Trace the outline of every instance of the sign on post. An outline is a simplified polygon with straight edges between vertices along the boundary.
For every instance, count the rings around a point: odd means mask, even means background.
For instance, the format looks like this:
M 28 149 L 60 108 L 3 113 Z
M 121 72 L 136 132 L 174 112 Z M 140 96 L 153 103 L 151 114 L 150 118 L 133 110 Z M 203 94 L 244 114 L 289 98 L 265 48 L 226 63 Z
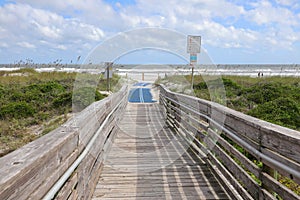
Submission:
M 201 45 L 201 36 L 196 36 L 188 35 L 187 40 L 187 53 L 191 54 L 190 55 L 190 65 L 192 66 L 191 83 L 191 90 L 193 90 L 194 74 L 194 65 L 198 64 L 197 63 L 197 54 L 200 53 Z
M 200 53 L 201 45 L 201 36 L 196 36 L 188 35 L 187 40 L 187 53 L 194 54 Z

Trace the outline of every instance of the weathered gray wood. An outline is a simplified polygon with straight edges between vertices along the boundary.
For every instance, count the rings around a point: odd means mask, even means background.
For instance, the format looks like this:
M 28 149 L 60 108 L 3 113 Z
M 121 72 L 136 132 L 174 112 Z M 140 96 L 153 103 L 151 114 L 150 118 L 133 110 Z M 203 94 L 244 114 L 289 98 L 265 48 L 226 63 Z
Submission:
M 166 126 L 164 117 L 161 113 L 161 107 L 157 104 L 151 106 L 148 104 L 129 104 L 122 120 L 118 127 L 116 137 L 106 161 L 97 186 L 94 193 L 93 199 L 126 198 L 134 197 L 143 199 L 153 197 L 160 199 L 168 196 L 175 199 L 177 197 L 195 199 L 215 199 L 222 198 L 227 199 L 229 198 L 214 176 L 209 168 L 193 154 L 188 153 L 188 147 L 183 155 L 179 154 L 178 150 L 185 148 L 185 144 L 178 144 L 163 154 L 162 151 L 172 140 L 185 141 L 176 135 Z M 138 113 L 139 117 L 135 117 L 133 113 Z M 143 129 L 136 126 L 137 122 Z M 173 157 L 177 158 L 174 160 L 169 160 Z M 166 166 L 164 163 L 170 161 Z M 153 153 L 153 156 L 146 156 Z M 158 131 L 157 127 L 162 127 Z M 154 123 L 155 126 L 150 125 Z
M 240 139 L 241 139 L 254 148 L 254 149 L 259 150 L 260 150 L 261 146 L 260 147 L 260 143 L 256 142 L 250 138 L 243 134 L 239 134 L 239 133 L 235 131 L 238 131 L 231 128 L 233 127 L 229 127 L 229 126 L 225 124 L 224 127 L 235 135 L 238 135 Z M 223 132 L 224 135 L 233 141 L 237 144 L 240 145 L 238 141 L 234 140 L 236 139 L 230 136 L 230 135 L 225 132 Z M 258 156 L 254 155 L 252 156 L 256 157 Z M 257 159 L 259 159 L 258 157 Z
M 209 135 L 213 135 L 213 138 L 217 138 L 217 143 L 227 150 L 230 153 L 241 162 L 241 164 L 245 167 L 252 173 L 257 177 L 259 177 L 261 172 L 261 169 L 258 167 L 244 155 L 231 145 L 224 139 L 221 136 L 211 129 L 209 129 L 208 134 Z
M 42 199 L 45 193 L 47 193 L 49 189 L 49 185 L 54 185 L 55 183 L 60 177 L 75 160 L 77 158 L 78 154 L 77 150 L 75 150 L 72 155 L 69 156 L 68 159 L 63 162 L 65 164 L 60 164 L 54 172 L 48 174 L 48 171 L 45 171 L 44 174 L 46 177 L 45 179 L 39 187 L 38 185 L 38 190 L 35 190 L 30 196 L 31 199 Z
M 263 152 L 266 156 L 267 155 L 273 159 L 278 161 L 296 170 L 296 171 L 300 171 L 300 164 L 281 155 L 275 152 L 268 149 L 262 148 L 262 154 Z M 288 177 L 290 177 L 290 174 L 281 169 L 277 169 L 278 172 L 282 175 Z M 266 161 L 264 161 L 265 164 L 274 169 L 276 169 L 277 168 L 270 163 Z M 294 177 L 292 178 L 295 182 L 300 183 L 300 179 L 297 179 L 297 177 Z
M 261 143 L 264 148 L 267 148 L 280 154 L 285 157 L 300 163 L 300 133 L 296 131 L 281 127 L 270 124 L 264 124 L 263 128 L 262 132 L 263 131 Z
M 77 173 L 73 173 L 73 175 L 72 176 L 64 186 L 61 191 L 57 194 L 56 199 L 59 200 L 64 200 L 69 198 L 74 190 L 75 187 L 78 181 L 78 177 Z
M 89 153 L 80 164 L 77 169 L 78 175 L 78 181 L 76 189 L 76 198 L 81 199 L 90 199 L 92 194 L 101 170 L 102 163 L 109 146 L 107 142 L 113 139 L 112 131 L 115 126 L 115 122 L 120 118 L 119 114 L 123 111 L 127 101 L 126 96 L 126 91 L 123 87 L 123 91 L 116 93 L 109 97 L 109 101 L 105 101 L 105 110 L 105 116 L 108 115 L 111 110 L 122 100 L 124 103 L 120 105 L 120 106 L 109 119 L 108 122 L 102 131 L 96 139 L 97 142 L 93 145 Z M 97 111 L 102 108 L 104 107 L 98 107 Z
M 174 114 L 176 118 L 177 118 L 180 123 L 183 123 L 188 126 L 194 126 L 194 125 L 198 126 L 198 128 L 194 127 L 193 129 L 196 133 L 197 132 L 199 128 L 204 129 L 206 132 L 208 128 L 208 124 L 204 122 L 198 121 L 194 118 L 191 116 L 187 116 L 190 114 L 188 113 L 182 112 L 177 108 L 173 106 L 171 106 L 172 108 L 175 112 Z M 187 121 L 191 121 L 190 123 Z M 192 127 L 190 127 L 191 129 L 192 129 Z
M 195 113 L 190 111 L 190 110 L 186 108 L 181 106 L 180 104 L 172 102 L 164 106 L 167 106 L 171 108 L 177 112 L 179 116 L 180 115 L 183 116 L 189 114 L 190 114 L 196 118 L 191 118 L 192 121 L 202 128 L 206 130 L 208 127 L 207 123 L 204 123 L 208 121 L 204 118 L 203 118 L 200 116 L 195 115 Z M 192 106 L 186 102 L 179 102 L 186 104 L 184 105 L 190 108 L 196 110 L 194 111 L 198 111 L 198 109 L 196 105 L 196 107 Z M 197 100 L 195 103 L 197 105 L 198 105 L 198 102 Z M 197 117 L 200 120 L 196 120 Z M 202 109 L 200 108 L 200 113 Z M 202 105 L 200 104 L 199 104 L 200 107 Z M 204 109 L 207 110 L 207 108 Z M 206 113 L 208 112 L 203 112 Z M 202 123 L 200 122 L 203 121 Z M 172 105 L 173 104 L 175 105 Z
M 251 178 L 251 176 L 246 173 L 243 168 L 239 166 L 236 162 L 225 153 L 224 152 L 218 145 L 216 145 L 213 147 L 213 151 L 220 160 L 222 160 L 222 161 L 227 168 L 237 180 L 243 184 L 247 190 L 254 198 L 258 198 L 259 185 Z
M 244 141 L 251 147 L 255 149 L 246 153 L 253 156 L 258 160 L 263 162 L 264 166 L 269 166 L 283 175 L 290 177 L 297 183 L 300 183 L 299 179 L 291 174 L 287 173 L 284 168 L 280 168 L 259 156 L 260 152 L 272 159 L 282 163 L 296 171 L 299 171 L 300 161 L 300 132 L 296 131 L 266 122 L 241 113 L 215 103 L 198 99 L 198 104 L 194 102 L 196 98 L 168 91 L 165 87 L 161 87 L 161 98 L 163 102 L 165 97 L 172 98 L 165 101 L 170 103 L 163 103 L 167 110 L 171 110 L 172 115 L 175 116 L 174 120 L 168 120 L 178 129 L 182 127 L 183 137 L 188 137 L 188 131 L 197 132 L 197 128 L 193 124 L 193 119 L 197 119 L 197 112 L 205 114 L 222 125 L 232 133 L 228 134 L 223 129 L 222 133 L 238 145 L 245 149 L 246 151 L 250 149 L 229 134 L 233 134 Z M 256 198 L 263 199 L 273 199 L 272 195 L 266 190 L 268 184 L 273 184 L 268 180 L 262 179 L 262 187 L 254 183 L 255 187 L 250 187 L 246 185 L 253 181 L 242 168 L 235 164 L 233 160 L 230 160 L 228 156 L 219 146 L 215 146 L 215 140 L 233 156 L 245 167 L 253 173 L 258 178 L 262 177 L 261 170 L 250 161 L 230 144 L 222 138 L 210 131 L 208 137 L 212 136 L 214 141 L 208 140 L 204 138 L 206 144 L 208 148 L 215 147 L 212 154 L 209 153 L 208 157 L 213 160 L 216 165 L 221 166 L 226 166 L 231 172 L 227 176 L 229 179 L 234 174 L 236 179 L 243 182 L 249 193 Z M 238 188 L 239 192 L 243 193 L 239 184 L 235 184 L 233 180 L 229 180 Z M 209 128 L 221 129 L 210 122 Z M 213 154 L 216 154 L 223 164 L 218 163 Z M 203 144 L 197 143 L 199 148 L 203 148 Z M 182 105 L 192 109 L 183 108 Z M 181 115 L 183 111 L 185 114 Z M 202 142 L 201 136 L 200 141 Z M 249 178 L 249 183 L 247 181 Z
M 26 198 L 40 186 L 44 181 L 44 179 L 48 178 L 47 173 L 53 173 L 68 157 L 74 150 L 71 148 L 76 148 L 77 142 L 76 132 L 73 128 L 68 130 L 62 127 L 27 145 L 1 158 L 0 159 L 0 185 L 1 189 L 0 194 L 0 199 L 17 198 L 21 196 Z M 60 151 L 66 153 L 61 155 Z
M 269 175 L 265 173 L 262 174 L 262 179 L 263 183 L 267 185 L 268 188 L 272 190 L 278 194 L 284 199 L 294 200 L 298 200 L 300 197 L 298 195 L 291 191 L 280 183 L 274 179 Z
M 256 143 L 260 143 L 260 129 L 258 124 L 257 123 L 259 120 L 243 114 L 233 110 L 228 110 L 230 109 L 226 108 L 227 114 L 226 112 L 226 117 L 224 125 L 230 129 L 234 132 L 237 133 L 245 138 L 248 138 Z
M 260 200 L 278 200 L 274 195 L 270 194 L 267 190 L 263 189 L 262 188 L 261 193 L 259 199 Z
M 222 177 L 218 176 L 217 176 L 224 184 L 225 189 L 230 192 L 230 190 L 235 190 L 244 198 L 242 199 L 251 200 L 255 199 L 246 191 L 246 190 L 240 183 L 224 166 L 217 158 L 210 153 L 208 153 L 208 158 L 207 162 L 213 170 L 216 166 L 218 168 L 224 177 L 225 175 L 226 180 L 222 179 Z M 230 186 L 233 186 L 233 188 L 228 187 Z M 233 195 L 235 194 L 233 193 L 229 193 Z
M 96 184 L 97 176 L 98 178 L 101 165 L 103 161 L 103 157 L 105 157 L 108 149 L 110 145 L 105 145 L 108 143 L 105 143 L 108 136 L 111 132 L 114 126 L 114 122 L 112 122 L 108 124 L 108 126 L 103 130 L 103 134 L 100 134 L 98 138 L 97 139 L 97 144 L 94 145 L 89 154 L 78 167 L 78 170 L 80 174 L 80 177 L 84 177 L 78 182 L 77 190 L 79 198 L 89 199 L 91 194 L 91 192 L 86 192 L 92 190 Z
M 210 129 L 209 128 L 208 136 L 212 137 L 216 139 L 217 138 L 218 143 L 220 143 L 224 146 L 228 148 L 227 150 L 231 152 L 234 155 L 241 159 L 241 162 L 251 169 L 256 176 L 259 177 L 259 175 L 260 169 L 254 165 L 251 161 L 247 160 L 244 156 L 233 147 L 230 145 L 222 138 L 216 133 Z M 244 174 L 244 176 L 238 175 L 241 174 L 237 171 L 234 171 L 232 174 L 239 177 L 243 177 L 242 179 L 246 184 L 244 185 L 247 185 L 246 188 L 252 188 L 252 191 L 250 192 L 257 191 L 257 184 L 252 181 L 252 184 L 249 185 L 251 182 L 251 179 L 249 175 L 245 174 L 241 168 L 237 168 Z M 237 166 L 232 159 L 224 164 L 230 169 L 235 168 L 231 166 L 233 166 L 237 167 Z M 209 139 L 208 145 L 209 145 L 213 146 L 209 149 L 213 149 L 216 144 Z M 224 156 L 228 159 L 229 157 L 224 154 L 221 153 Z M 232 164 L 233 161 L 233 165 L 229 165 L 227 165 L 228 162 L 231 164 Z M 252 187 L 254 183 L 255 186 L 256 184 L 256 187 Z M 224 157 L 222 157 L 223 159 L 221 160 L 224 160 Z M 245 177 L 248 177 L 246 180 Z M 199 147 L 202 148 L 203 146 Z M 190 126 L 187 127 L 190 128 Z M 182 130 L 184 130 L 183 127 Z M 219 153 L 220 154 L 220 150 Z
M 78 198 L 77 190 L 73 190 L 71 194 L 68 198 L 68 200 L 77 200 Z

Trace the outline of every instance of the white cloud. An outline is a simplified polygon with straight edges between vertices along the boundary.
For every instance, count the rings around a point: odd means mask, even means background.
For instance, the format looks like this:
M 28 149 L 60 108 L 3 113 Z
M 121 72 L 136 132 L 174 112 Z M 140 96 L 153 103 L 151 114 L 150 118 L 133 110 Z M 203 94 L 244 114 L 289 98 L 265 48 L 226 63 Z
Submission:
M 67 47 L 64 45 L 57 45 L 56 48 L 59 49 L 63 50 L 67 50 Z
M 76 37 L 80 38 L 85 34 L 86 39 L 99 40 L 103 37 L 104 34 L 102 30 L 98 28 L 88 24 L 86 24 L 74 19 L 66 19 L 62 16 L 60 16 L 55 13 L 39 9 L 34 8 L 28 5 L 22 4 L 9 4 L 0 9 L 0 22 L 3 30 L 7 30 L 16 35 L 21 33 L 30 35 L 34 36 L 43 37 L 50 39 L 62 39 L 67 40 L 68 38 L 63 36 L 73 35 L 71 36 Z
M 36 46 L 27 42 L 18 42 L 17 45 L 21 46 L 19 47 L 30 48 L 36 48 Z
M 258 43 L 258 47 L 262 47 L 267 48 L 271 50 L 279 50 L 286 49 L 291 51 L 295 50 L 293 46 L 296 42 L 300 41 L 299 33 L 300 27 L 299 19 L 300 20 L 299 15 L 291 9 L 281 6 L 283 5 L 287 6 L 293 4 L 294 0 L 277 0 L 277 5 L 267 0 L 263 0 L 250 4 L 254 7 L 245 14 L 245 18 L 255 26 L 256 30 L 260 35 L 260 43 Z
M 299 1 L 297 0 L 276 0 L 276 3 L 282 5 L 287 6 L 298 7 L 299 5 Z
M 16 62 L 14 61 L 30 58 L 37 62 L 50 62 L 59 58 L 64 59 L 64 62 L 68 62 L 80 55 L 84 55 L 105 37 L 104 32 L 96 26 L 86 23 L 79 19 L 72 17 L 68 18 L 51 11 L 31 6 L 27 4 L 17 4 L 6 4 L 0 7 L 0 47 L 1 51 L 0 58 L 0 62 Z
M 259 40 L 259 35 L 257 32 L 240 28 L 240 29 L 236 28 L 233 26 L 226 27 L 218 23 L 210 21 L 204 21 L 204 23 L 200 24 L 197 25 L 197 28 L 198 32 L 201 32 L 205 34 L 204 40 L 204 44 L 207 44 L 218 47 L 231 48 L 249 48 Z
M 125 8 L 120 10 L 123 21 L 129 22 L 130 26 L 136 26 L 138 27 L 146 25 L 172 28 L 187 34 L 201 34 L 204 40 L 203 43 L 217 47 L 228 48 L 257 48 L 261 46 L 268 48 L 274 44 L 279 46 L 273 48 L 282 48 L 290 49 L 295 42 L 299 40 L 297 30 L 293 27 L 299 27 L 299 22 L 300 18 L 293 12 L 287 8 L 273 5 L 268 1 L 258 1 L 254 3 L 250 3 L 251 7 L 246 9 L 242 6 L 223 0 L 213 0 L 209 1 L 205 0 L 173 0 L 169 1 L 151 0 L 153 1 L 138 0 L 137 5 Z M 270 33 L 274 28 L 281 33 L 276 35 Z M 240 27 L 234 23 L 239 20 Z M 250 21 L 251 26 L 245 28 Z
M 157 0 L 137 0 L 131 5 L 125 5 L 118 3 L 112 5 L 102 0 L 67 0 L 63 1 L 59 0 L 44 1 L 36 0 L 17 0 L 15 4 L 6 4 L 0 8 L 0 40 L 1 48 L 10 47 L 19 48 L 23 45 L 27 50 L 32 45 L 37 49 L 50 49 L 57 52 L 70 51 L 78 53 L 92 49 L 99 42 L 119 32 L 139 27 L 161 27 L 173 29 L 188 34 L 201 34 L 203 39 L 203 45 L 207 45 L 217 48 L 225 48 L 254 49 L 261 46 L 265 47 L 293 49 L 293 45 L 300 40 L 300 14 L 293 10 L 299 0 L 280 0 L 272 1 L 264 0 L 245 3 L 239 0 L 171 0 L 167 1 Z
M 44 10 L 48 10 L 61 16 L 69 17 L 72 19 L 80 19 L 81 23 L 89 24 L 95 26 L 101 26 L 106 28 L 104 29 L 112 29 L 117 26 L 120 27 L 124 26 L 124 21 L 120 20 L 116 20 L 121 16 L 113 8 L 113 7 L 102 0 L 87 0 L 83 1 L 79 0 L 53 0 L 49 1 L 31 0 L 16 0 L 16 2 L 24 3 L 29 4 L 35 8 L 38 8 Z
M 196 19 L 200 17 L 202 18 L 225 17 L 234 16 L 238 16 L 245 12 L 244 11 L 243 7 L 230 3 L 224 0 L 209 0 L 211 1 L 203 0 L 173 0 L 169 1 L 153 0 L 149 1 L 141 0 L 137 0 L 137 6 L 133 8 L 143 11 L 144 14 L 150 14 L 157 13 L 161 15 L 165 15 L 174 14 L 179 17 L 185 17 L 185 19 Z
M 1 42 L 0 44 L 0 48 L 1 47 L 7 48 L 8 46 L 9 45 L 5 42 Z
M 271 2 L 264 0 L 252 4 L 255 8 L 251 10 L 247 13 L 249 20 L 254 21 L 256 24 L 261 25 L 274 25 L 271 23 L 275 23 L 281 25 L 291 25 L 298 26 L 299 22 L 296 15 L 290 10 L 286 8 L 280 7 L 275 7 Z
M 132 27 L 142 27 L 146 26 L 159 27 L 165 27 L 181 31 L 186 34 L 196 33 L 197 34 L 201 34 L 206 41 L 203 43 L 219 47 L 244 47 L 248 48 L 253 41 L 256 41 L 258 34 L 252 31 L 241 28 L 236 28 L 232 26 L 226 26 L 214 21 L 215 18 L 229 19 L 233 18 L 237 18 L 245 14 L 244 7 L 235 5 L 224 0 L 213 0 L 209 1 L 201 0 L 197 0 L 193 1 L 189 0 L 180 0 L 165 1 L 155 0 L 149 1 L 139 0 L 135 6 L 126 7 L 120 10 L 120 15 L 123 21 L 124 21 Z
M 294 0 L 277 0 L 275 1 L 279 4 L 286 5 L 290 5 L 295 2 L 292 1 Z

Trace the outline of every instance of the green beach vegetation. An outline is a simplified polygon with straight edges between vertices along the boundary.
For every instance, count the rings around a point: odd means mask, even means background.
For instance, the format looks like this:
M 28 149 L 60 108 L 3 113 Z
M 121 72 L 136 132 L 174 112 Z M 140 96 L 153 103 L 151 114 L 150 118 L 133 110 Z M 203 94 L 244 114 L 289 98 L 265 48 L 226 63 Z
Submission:
M 273 77 L 255 78 L 249 77 L 227 76 L 223 76 L 222 79 L 226 93 L 226 105 L 233 109 L 266 121 L 293 129 L 300 131 L 300 78 L 294 77 Z M 195 76 L 194 92 L 197 97 L 210 100 L 210 94 L 207 85 L 214 85 L 204 81 L 200 76 Z
M 93 102 L 102 99 L 107 96 L 102 94 L 98 90 L 105 90 L 106 86 L 106 80 L 100 79 L 99 81 L 99 75 L 91 75 L 85 74 L 86 78 L 93 76 L 98 76 L 97 78 L 92 78 L 92 80 L 97 80 L 97 89 L 88 86 L 80 88 L 73 94 L 74 82 L 77 76 L 77 73 L 57 72 L 38 72 L 33 69 L 28 68 L 9 72 L 1 71 L 0 76 L 0 157 L 47 133 L 56 128 L 70 118 L 72 110 L 72 101 L 77 102 L 81 110 Z M 114 76 L 111 84 L 114 85 L 118 82 L 118 77 Z
M 274 76 L 270 77 L 229 76 L 207 76 L 203 77 L 199 75 L 194 76 L 194 82 L 193 91 L 191 91 L 191 83 L 190 85 L 191 76 L 189 75 L 184 76 L 180 75 L 175 75 L 156 81 L 157 84 L 161 83 L 166 85 L 172 91 L 181 93 L 185 93 L 189 95 L 194 95 L 199 98 L 217 102 L 235 110 L 260 119 L 289 128 L 300 131 L 300 78 L 296 77 L 278 77 Z
M 231 76 L 207 76 L 203 77 L 199 75 L 194 76 L 194 82 L 193 91 L 191 91 L 191 75 L 174 75 L 156 81 L 157 85 L 161 83 L 167 85 L 171 91 L 195 95 L 196 97 L 219 103 L 233 109 L 257 118 L 276 124 L 300 131 L 300 77 L 281 77 L 277 76 L 267 77 Z

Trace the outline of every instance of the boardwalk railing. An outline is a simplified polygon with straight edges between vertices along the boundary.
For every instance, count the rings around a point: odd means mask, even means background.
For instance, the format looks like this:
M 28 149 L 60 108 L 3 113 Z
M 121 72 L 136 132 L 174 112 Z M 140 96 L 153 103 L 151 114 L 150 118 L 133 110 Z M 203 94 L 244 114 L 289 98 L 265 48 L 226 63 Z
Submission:
M 0 159 L 0 199 L 50 199 L 54 197 L 57 199 L 89 199 L 93 193 L 101 169 L 101 165 L 105 156 L 109 149 L 115 132 L 115 125 L 123 111 L 127 103 L 127 87 L 123 87 L 120 91 L 98 102 L 92 104 L 71 119 L 59 128 L 36 140 L 5 156 Z
M 237 199 L 276 199 L 280 198 L 287 199 L 300 199 L 300 197 L 288 188 L 279 182 L 279 180 L 289 182 L 296 185 L 300 183 L 300 132 L 289 129 L 260 120 L 233 110 L 219 104 L 189 96 L 172 92 L 160 85 L 160 103 L 163 104 L 167 113 L 167 121 L 180 135 L 190 142 L 192 147 L 207 161 L 225 187 L 229 194 Z

